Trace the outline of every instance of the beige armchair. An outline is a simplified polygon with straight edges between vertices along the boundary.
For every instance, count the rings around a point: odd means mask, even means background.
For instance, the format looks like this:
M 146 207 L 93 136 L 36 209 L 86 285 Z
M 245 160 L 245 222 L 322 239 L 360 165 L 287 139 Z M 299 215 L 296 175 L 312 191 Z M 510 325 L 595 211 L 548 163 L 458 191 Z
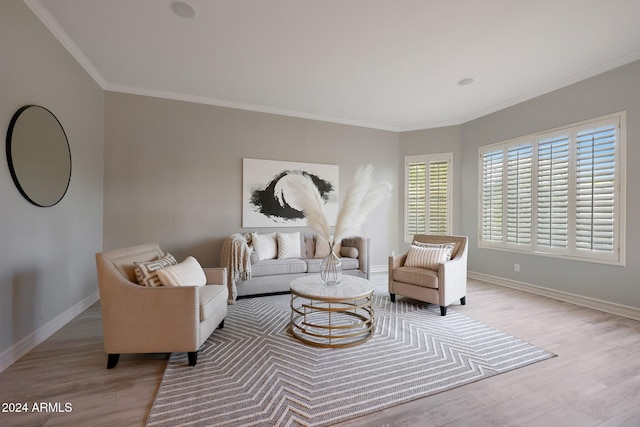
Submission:
M 431 269 L 405 266 L 407 254 L 389 257 L 388 283 L 391 300 L 394 303 L 396 294 L 406 296 L 418 300 L 439 305 L 442 317 L 446 315 L 447 307 L 455 301 L 459 299 L 462 305 L 466 304 L 467 262 L 468 240 L 466 236 L 414 235 L 414 242 L 430 243 L 434 244 L 455 243 L 450 260 L 439 264 L 436 271 Z
M 155 260 L 165 254 L 156 243 L 97 253 L 96 260 L 103 324 L 104 344 L 105 351 L 108 355 L 107 369 L 115 368 L 121 353 L 152 353 L 187 352 L 190 367 L 197 363 L 197 352 L 200 347 L 217 327 L 223 328 L 227 309 L 226 268 L 204 268 L 207 285 L 200 287 L 194 286 L 172 287 L 147 287 L 138 285 L 134 269 L 134 262 L 145 262 Z

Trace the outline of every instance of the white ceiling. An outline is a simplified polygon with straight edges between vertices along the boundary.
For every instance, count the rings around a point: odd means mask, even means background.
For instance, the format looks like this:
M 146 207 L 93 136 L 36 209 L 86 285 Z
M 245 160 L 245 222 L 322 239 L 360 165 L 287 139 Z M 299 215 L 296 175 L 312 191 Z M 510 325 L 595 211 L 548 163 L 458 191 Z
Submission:
M 182 18 L 171 12 L 171 0 L 23 0 L 105 90 L 142 94 L 398 131 L 459 124 L 619 66 L 640 59 L 640 0 L 244 0 L 185 0 L 197 11 L 194 18 Z M 475 83 L 459 87 L 458 80 L 471 77 Z

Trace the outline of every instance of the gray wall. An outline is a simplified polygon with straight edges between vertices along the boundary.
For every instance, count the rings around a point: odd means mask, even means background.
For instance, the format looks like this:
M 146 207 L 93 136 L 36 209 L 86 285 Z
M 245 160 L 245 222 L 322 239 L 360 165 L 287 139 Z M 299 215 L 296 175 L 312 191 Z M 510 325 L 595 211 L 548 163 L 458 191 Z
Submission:
M 9 350 L 53 319 L 97 291 L 94 255 L 102 246 L 102 198 L 103 91 L 50 33 L 21 0 L 0 1 L 0 123 L 3 145 L 11 118 L 17 109 L 26 104 L 39 104 L 51 110 L 63 125 L 69 141 L 72 157 L 72 176 L 67 194 L 57 206 L 43 209 L 32 205 L 21 196 L 14 184 L 5 159 L 0 168 L 0 355 L 7 355 Z
M 452 226 L 453 234 L 460 234 L 460 214 L 463 204 L 461 197 L 462 192 L 461 185 L 461 158 L 462 160 L 460 125 L 400 133 L 400 156 L 398 166 L 398 178 L 401 186 L 399 196 L 401 201 L 403 200 L 404 182 L 404 156 L 445 153 L 453 153 L 452 174 L 452 198 L 453 222 Z M 399 211 L 398 246 L 401 252 L 405 252 L 410 245 L 404 242 L 404 207 L 401 202 L 398 207 Z
M 629 306 L 640 307 L 640 223 L 640 191 L 640 170 L 637 166 L 640 162 L 640 62 L 635 62 L 562 89 L 467 123 L 461 126 L 462 166 L 461 170 L 462 200 L 462 232 L 470 237 L 469 270 Z M 623 110 L 627 110 L 627 179 L 626 266 L 622 267 L 478 248 L 477 210 L 478 206 L 478 147 Z M 513 263 L 520 263 L 520 273 L 514 273 Z
M 235 232 L 254 231 L 242 228 L 242 158 L 250 158 L 332 164 L 339 165 L 341 199 L 358 166 L 369 163 L 374 166 L 376 175 L 398 188 L 397 160 L 399 153 L 397 133 L 316 121 L 157 98 L 110 92 L 105 93 L 104 248 L 110 249 L 154 241 L 179 258 L 193 255 L 205 266 L 219 266 L 221 246 L 225 237 Z M 386 257 L 396 244 L 399 199 L 395 196 L 369 216 L 362 233 L 372 239 L 372 265 L 386 265 Z M 273 229 L 259 228 L 257 232 L 266 232 Z

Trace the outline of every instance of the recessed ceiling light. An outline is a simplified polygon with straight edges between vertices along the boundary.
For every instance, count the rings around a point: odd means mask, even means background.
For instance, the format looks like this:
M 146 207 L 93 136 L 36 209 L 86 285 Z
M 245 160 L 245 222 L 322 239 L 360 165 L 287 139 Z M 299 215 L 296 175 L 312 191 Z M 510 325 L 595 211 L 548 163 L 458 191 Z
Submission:
M 460 80 L 458 83 L 459 86 L 466 86 L 471 84 L 475 81 L 474 80 L 473 78 L 467 78 Z
M 192 6 L 185 2 L 181 1 L 172 1 L 171 4 L 171 8 L 175 14 L 181 17 L 186 18 L 193 18 L 196 14 L 195 10 Z

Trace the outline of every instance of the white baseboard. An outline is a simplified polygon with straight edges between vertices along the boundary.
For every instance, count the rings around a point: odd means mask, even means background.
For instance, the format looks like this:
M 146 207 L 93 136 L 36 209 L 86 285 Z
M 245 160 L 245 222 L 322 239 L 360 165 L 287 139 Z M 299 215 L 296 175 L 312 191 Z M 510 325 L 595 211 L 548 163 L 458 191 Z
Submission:
M 388 265 L 377 265 L 375 266 L 371 266 L 370 269 L 370 273 L 386 273 L 388 270 Z
M 610 302 L 556 290 L 540 286 L 475 272 L 468 272 L 468 277 L 474 279 L 539 295 L 585 307 L 636 320 L 640 320 L 640 309 L 638 308 Z
M 56 317 L 21 340 L 0 354 L 0 373 L 45 340 L 51 336 L 70 321 L 85 310 L 94 303 L 99 300 L 99 295 L 98 290 Z

